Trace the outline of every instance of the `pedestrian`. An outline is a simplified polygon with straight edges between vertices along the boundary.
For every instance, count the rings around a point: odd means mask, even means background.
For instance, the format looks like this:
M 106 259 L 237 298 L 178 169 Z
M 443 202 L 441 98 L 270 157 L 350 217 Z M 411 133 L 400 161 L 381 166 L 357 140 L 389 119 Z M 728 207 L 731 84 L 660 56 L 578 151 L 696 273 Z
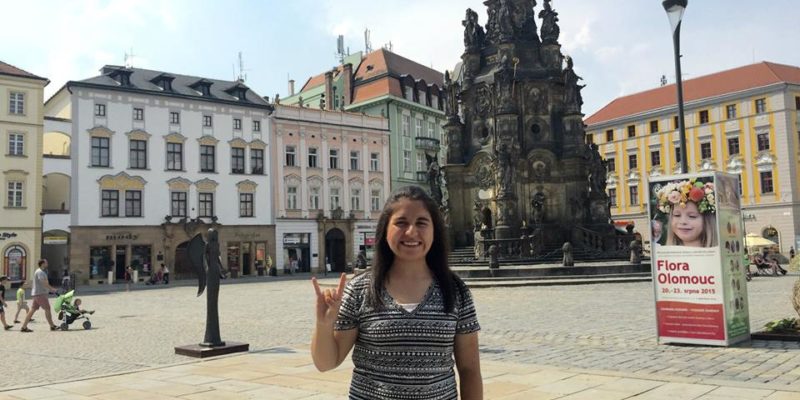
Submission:
M 375 253 L 371 269 L 346 283 L 346 275 L 342 274 L 337 288 L 321 290 L 315 277 L 311 280 L 316 293 L 316 325 L 312 336 L 311 351 L 313 362 L 318 370 L 327 371 L 340 365 L 352 348 L 354 368 L 349 392 L 351 399 L 439 399 L 456 400 L 458 396 L 454 365 L 458 372 L 461 398 L 466 400 L 483 399 L 478 340 L 479 326 L 470 290 L 449 268 L 448 262 L 446 229 L 436 203 L 422 188 L 410 186 L 396 190 L 388 199 L 377 224 Z
M 0 323 L 2 323 L 4 330 L 10 330 L 13 326 L 6 323 L 5 314 L 5 308 L 9 307 L 5 301 L 5 282 L 8 280 L 8 276 L 0 276 Z
M 27 314 L 21 328 L 21 332 L 33 332 L 27 326 L 35 312 L 40 308 L 44 309 L 46 318 L 51 330 L 59 329 L 53 323 L 48 296 L 48 292 L 57 292 L 57 289 L 51 286 L 48 281 L 47 272 L 48 263 L 46 259 L 40 259 L 38 262 L 38 268 L 34 275 L 32 293 L 32 306 L 30 310 Z
M 794 258 L 795 254 L 795 250 L 792 245 L 790 248 L 789 254 L 790 256 L 790 260 Z
M 130 265 L 126 267 L 125 274 L 126 287 L 126 291 L 130 291 L 131 285 L 133 278 L 133 270 L 131 266 Z
M 161 263 L 162 279 L 162 280 L 164 284 L 168 284 L 169 282 L 169 270 L 164 263 Z
M 26 314 L 23 314 L 23 316 L 27 314 L 30 310 L 26 300 L 25 302 L 25 287 L 27 287 L 27 282 L 23 281 L 18 289 L 16 293 L 17 307 L 17 311 L 15 315 L 14 322 L 15 324 L 20 323 L 19 319 L 19 315 L 22 310 L 25 310 Z M 30 320 L 33 321 L 33 319 Z

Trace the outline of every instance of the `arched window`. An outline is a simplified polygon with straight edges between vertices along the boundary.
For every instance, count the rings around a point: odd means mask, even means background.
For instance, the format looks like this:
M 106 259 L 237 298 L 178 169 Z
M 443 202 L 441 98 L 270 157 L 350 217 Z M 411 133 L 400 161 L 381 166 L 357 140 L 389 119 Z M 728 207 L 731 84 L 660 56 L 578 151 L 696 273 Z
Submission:
M 20 246 L 15 245 L 10 247 L 5 251 L 4 258 L 4 273 L 8 276 L 11 281 L 20 281 L 26 279 L 26 270 L 25 270 L 27 254 L 24 248 Z

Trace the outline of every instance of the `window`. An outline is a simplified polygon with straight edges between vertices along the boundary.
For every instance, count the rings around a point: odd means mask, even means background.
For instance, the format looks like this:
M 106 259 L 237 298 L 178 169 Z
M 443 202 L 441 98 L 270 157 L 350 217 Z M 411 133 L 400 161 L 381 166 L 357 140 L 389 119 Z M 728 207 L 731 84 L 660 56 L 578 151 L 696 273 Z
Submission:
M 615 170 L 615 158 L 611 157 L 612 158 L 607 158 L 607 171 L 610 172 L 614 172 Z
M 639 206 L 638 187 L 636 186 L 630 186 L 629 189 L 629 204 L 632 206 Z
M 708 159 L 712 158 L 712 151 L 711 144 L 710 142 L 700 143 L 701 151 L 701 159 Z
M 8 276 L 11 281 L 24 280 L 26 276 L 25 265 L 26 267 L 26 252 L 21 246 L 13 245 L 6 250 L 4 256 L 4 261 L 5 269 L 3 273 Z
M 95 104 L 94 107 L 94 115 L 98 117 L 105 117 L 106 115 L 106 105 L 104 104 Z
M 293 210 L 298 208 L 297 205 L 297 187 L 295 186 L 288 186 L 287 189 L 287 203 L 286 208 L 289 209 Z
M 242 120 L 238 118 L 234 118 L 233 121 L 233 129 L 236 130 L 241 130 L 242 128 Z
M 637 156 L 636 154 L 633 154 L 629 155 L 629 169 L 632 170 L 636 169 L 638 167 Z
M 358 170 L 360 169 L 359 162 L 360 155 L 358 151 L 351 151 L 350 154 L 350 169 L 353 170 Z
M 735 104 L 731 104 L 726 106 L 726 119 L 735 119 L 736 117 L 736 106 Z
M 768 131 L 763 133 L 758 133 L 757 136 L 757 141 L 758 151 L 762 151 L 769 150 L 770 148 L 769 135 Z
M 771 170 L 764 172 L 760 172 L 761 190 L 761 194 L 772 193 L 773 191 L 773 179 Z
M 330 191 L 330 209 L 333 210 L 340 208 L 340 197 L 339 188 L 331 188 Z
M 608 188 L 608 193 L 610 204 L 611 207 L 615 207 L 617 206 L 616 193 L 616 189 L 614 188 L 610 188 L 609 190 Z
M 427 136 L 431 138 L 435 138 L 435 124 L 433 121 L 429 121 L 428 123 L 428 127 Z
M 144 109 L 142 108 L 133 108 L 133 119 L 139 121 L 145 120 L 144 119 Z
M 379 169 L 379 154 L 377 153 L 371 153 L 370 158 L 370 171 L 378 171 Z
M 612 130 L 608 130 L 605 132 L 606 136 L 606 141 L 609 142 L 613 141 L 614 139 L 614 131 Z
M 187 217 L 187 192 L 171 192 L 171 215 L 174 217 Z
M 253 206 L 253 193 L 240 193 L 239 196 L 240 217 L 254 217 Z
M 627 127 L 628 137 L 635 137 L 635 127 L 634 125 L 630 125 Z
M 708 110 L 703 110 L 699 112 L 699 124 L 707 124 L 709 121 L 709 115 Z
M 99 137 L 92 137 L 91 140 L 92 149 L 91 150 L 91 166 L 98 167 L 109 167 L 109 138 Z
M 215 172 L 215 146 L 209 145 L 200 145 L 200 164 L 201 172 Z
M 351 188 L 351 210 L 361 210 L 361 205 L 360 201 L 361 199 L 361 189 L 355 188 Z
M 402 130 L 401 132 L 403 136 L 410 136 L 410 115 L 403 115 L 402 118 Z
M 428 169 L 425 167 L 426 163 L 425 153 L 423 152 L 417 152 L 416 156 L 416 170 L 419 171 L 424 171 Z
M 729 155 L 736 155 L 740 153 L 739 144 L 739 139 L 735 137 L 731 138 L 728 138 L 727 143 L 728 141 L 728 151 Z
M 680 163 L 681 161 L 681 151 L 680 147 L 675 147 L 675 161 L 676 163 Z
M 7 198 L 7 207 L 23 207 L 23 182 L 16 181 L 8 182 L 7 189 L 8 187 Z
M 142 140 L 130 140 L 130 169 L 147 169 L 147 142 Z
M 309 208 L 312 209 L 316 210 L 320 209 L 320 188 L 318 187 L 311 187 L 310 189 L 309 200 Z
M 261 130 L 261 121 L 254 120 L 253 122 L 252 129 L 255 132 L 260 132 Z
M 137 190 L 129 190 L 125 192 L 125 217 L 142 217 L 142 192 Z
M 231 150 L 231 172 L 237 174 L 243 174 L 245 171 L 245 149 L 238 147 L 232 147 Z
M 795 99 L 795 108 L 798 110 L 800 110 L 800 96 L 796 96 Z
M 118 194 L 119 194 L 117 190 L 102 190 L 101 217 L 118 217 Z
M 8 151 L 9 155 L 20 156 L 24 156 L 24 138 L 23 134 L 19 134 L 12 133 L 9 134 Z
M 593 134 L 586 134 L 586 143 L 594 143 L 593 136 Z
M 371 190 L 371 210 L 374 211 L 380 211 L 381 204 L 380 191 L 381 190 Z
M 661 164 L 660 155 L 660 151 L 651 151 L 651 165 L 654 166 L 660 166 Z
M 180 113 L 178 112 L 170 112 L 170 124 L 180 124 Z
M 213 121 L 212 116 L 208 115 L 204 115 L 203 118 L 203 126 L 206 127 L 212 127 Z
M 260 175 L 264 174 L 264 150 L 260 149 L 250 149 L 251 159 L 251 173 L 253 174 Z
M 422 120 L 418 119 L 415 119 L 415 137 L 422 137 Z
M 659 124 L 658 120 L 653 120 L 655 121 L 650 121 L 650 134 L 659 132 Z
M 199 193 L 198 196 L 199 202 L 199 206 L 198 217 L 212 217 L 214 214 L 214 193 L 209 193 Z
M 330 149 L 329 152 L 329 168 L 334 169 L 338 169 L 338 149 Z
M 756 114 L 761 114 L 766 112 L 766 102 L 764 98 L 760 98 L 755 100 L 755 110 Z
M 167 143 L 167 170 L 179 171 L 183 170 L 182 161 L 183 143 Z
M 403 152 L 403 170 L 405 171 L 409 171 L 411 170 L 410 166 L 411 160 L 411 151 L 405 150 Z
M 317 157 L 318 157 L 317 152 L 317 148 L 309 148 L 308 151 L 308 167 L 311 168 L 318 168 Z
M 18 92 L 10 92 L 9 105 L 9 114 L 24 114 L 25 109 L 24 108 L 24 93 Z
M 679 120 L 678 116 L 674 116 L 676 117 L 673 117 L 673 125 L 675 130 L 678 130 L 679 128 Z

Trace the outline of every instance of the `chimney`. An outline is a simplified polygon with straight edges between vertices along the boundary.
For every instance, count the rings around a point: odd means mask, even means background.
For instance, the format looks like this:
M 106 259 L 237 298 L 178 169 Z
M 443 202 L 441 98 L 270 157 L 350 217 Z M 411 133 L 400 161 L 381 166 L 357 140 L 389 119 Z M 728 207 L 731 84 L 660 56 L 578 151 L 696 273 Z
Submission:
M 332 77 L 333 75 L 332 71 L 327 71 L 325 74 L 325 87 L 324 91 L 325 95 L 326 103 L 325 109 L 329 110 L 333 109 L 334 102 L 333 95 L 333 81 Z
M 353 66 L 351 63 L 343 64 L 343 70 L 342 74 L 343 78 L 343 91 L 342 95 L 344 96 L 344 106 L 347 106 L 351 104 L 352 97 L 353 93 Z
M 295 87 L 294 89 L 295 80 L 291 79 L 290 79 L 288 83 L 289 96 L 293 96 L 295 93 Z

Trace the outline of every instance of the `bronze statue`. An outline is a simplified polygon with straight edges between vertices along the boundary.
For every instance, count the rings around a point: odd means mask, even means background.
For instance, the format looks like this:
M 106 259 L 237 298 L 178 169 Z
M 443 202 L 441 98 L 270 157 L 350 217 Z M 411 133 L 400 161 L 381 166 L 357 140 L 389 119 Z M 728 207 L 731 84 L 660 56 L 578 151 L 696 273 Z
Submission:
M 206 347 L 220 347 L 225 345 L 220 336 L 218 310 L 218 301 L 220 281 L 222 276 L 218 232 L 212 228 L 208 230 L 208 243 L 204 242 L 201 234 L 195 235 L 188 244 L 187 249 L 189 260 L 198 277 L 198 298 L 208 286 L 207 298 L 207 311 L 204 341 L 199 346 Z

